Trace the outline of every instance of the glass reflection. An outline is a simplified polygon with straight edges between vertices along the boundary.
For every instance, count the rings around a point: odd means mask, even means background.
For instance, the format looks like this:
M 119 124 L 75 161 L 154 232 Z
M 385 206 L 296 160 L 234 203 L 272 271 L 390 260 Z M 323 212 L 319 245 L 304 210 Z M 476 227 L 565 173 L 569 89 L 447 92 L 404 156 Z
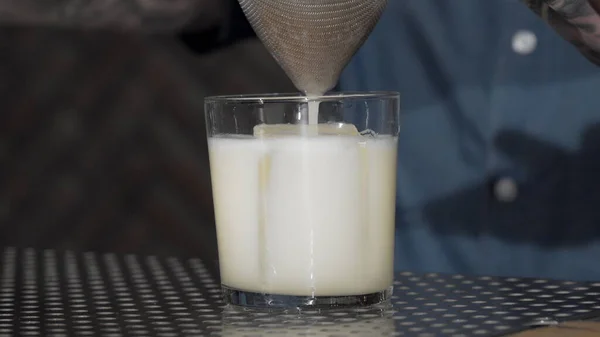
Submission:
M 303 336 L 326 337 L 357 336 L 395 336 L 396 329 L 394 325 L 392 307 L 387 304 L 368 308 L 336 310 L 278 311 L 255 310 L 229 306 L 225 308 L 222 314 L 222 336 L 229 337 L 266 336 Z

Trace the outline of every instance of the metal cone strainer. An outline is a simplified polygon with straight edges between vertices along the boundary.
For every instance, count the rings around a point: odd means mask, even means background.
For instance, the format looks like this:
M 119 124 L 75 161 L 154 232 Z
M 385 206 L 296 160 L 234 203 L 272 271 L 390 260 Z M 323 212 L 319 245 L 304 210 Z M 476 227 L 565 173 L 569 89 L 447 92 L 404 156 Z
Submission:
M 377 23 L 387 3 L 387 0 L 239 0 L 241 7 L 258 36 L 298 89 L 308 95 L 322 95 L 335 86 L 341 73 L 355 53 L 363 44 Z

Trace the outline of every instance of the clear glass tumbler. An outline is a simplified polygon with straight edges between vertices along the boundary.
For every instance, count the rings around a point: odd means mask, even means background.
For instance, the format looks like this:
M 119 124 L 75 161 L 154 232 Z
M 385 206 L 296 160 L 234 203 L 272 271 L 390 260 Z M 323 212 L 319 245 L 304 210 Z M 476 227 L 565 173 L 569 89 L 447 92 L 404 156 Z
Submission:
M 385 302 L 392 294 L 397 144 L 399 129 L 399 94 L 391 92 L 368 92 L 364 93 L 338 93 L 308 98 L 298 94 L 281 94 L 208 97 L 205 103 L 211 174 L 217 231 L 221 282 L 225 303 L 247 307 L 315 307 L 364 306 Z

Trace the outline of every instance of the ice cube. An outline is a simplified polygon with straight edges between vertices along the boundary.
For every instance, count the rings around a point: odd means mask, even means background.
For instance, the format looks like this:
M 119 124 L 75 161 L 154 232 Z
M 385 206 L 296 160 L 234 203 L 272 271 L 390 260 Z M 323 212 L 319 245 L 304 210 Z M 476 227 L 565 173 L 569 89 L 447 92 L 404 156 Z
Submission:
M 329 123 L 325 124 L 312 125 L 300 124 L 274 124 L 270 125 L 264 124 L 258 125 L 254 127 L 254 136 L 259 137 L 295 136 L 306 136 L 329 135 L 358 136 L 360 135 L 356 127 L 352 124 L 340 123 Z

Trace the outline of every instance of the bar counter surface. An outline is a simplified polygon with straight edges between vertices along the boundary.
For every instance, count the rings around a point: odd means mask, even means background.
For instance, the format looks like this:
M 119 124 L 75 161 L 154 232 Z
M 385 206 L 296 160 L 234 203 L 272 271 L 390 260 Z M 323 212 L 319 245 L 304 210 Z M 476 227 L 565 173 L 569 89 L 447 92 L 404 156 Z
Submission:
M 325 311 L 307 310 L 300 312 L 271 312 L 236 309 L 224 305 L 217 276 L 210 273 L 201 260 L 148 256 L 63 252 L 51 250 L 20 249 L 9 247 L 0 250 L 0 336 L 233 336 L 248 337 L 271 336 L 414 336 L 418 337 L 441 336 L 502 336 L 529 326 L 573 319 L 586 319 L 600 314 L 600 283 L 584 283 L 538 279 L 475 277 L 457 275 L 401 273 L 397 275 L 391 304 L 369 308 Z

